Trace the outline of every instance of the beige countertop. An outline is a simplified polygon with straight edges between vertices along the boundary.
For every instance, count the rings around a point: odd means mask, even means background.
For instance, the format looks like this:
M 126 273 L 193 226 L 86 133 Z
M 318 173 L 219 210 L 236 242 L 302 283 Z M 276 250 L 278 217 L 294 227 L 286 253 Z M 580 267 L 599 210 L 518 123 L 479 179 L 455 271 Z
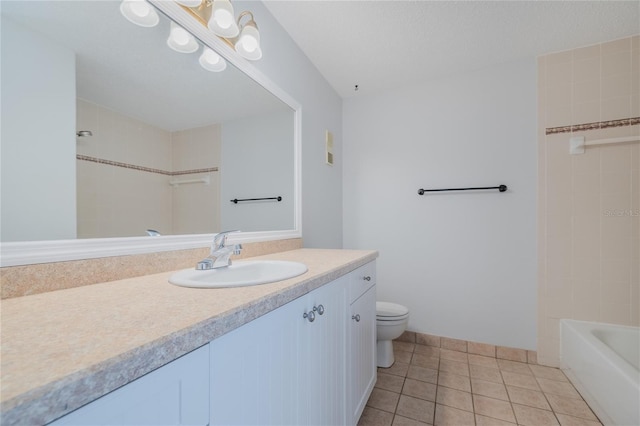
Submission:
M 252 258 L 297 261 L 307 264 L 308 272 L 292 279 L 258 286 L 218 289 L 198 289 L 178 287 L 168 283 L 169 272 L 4 300 L 0 303 L 1 313 L 1 420 L 3 425 L 47 423 L 209 342 L 214 339 L 375 259 L 376 251 L 300 249 Z

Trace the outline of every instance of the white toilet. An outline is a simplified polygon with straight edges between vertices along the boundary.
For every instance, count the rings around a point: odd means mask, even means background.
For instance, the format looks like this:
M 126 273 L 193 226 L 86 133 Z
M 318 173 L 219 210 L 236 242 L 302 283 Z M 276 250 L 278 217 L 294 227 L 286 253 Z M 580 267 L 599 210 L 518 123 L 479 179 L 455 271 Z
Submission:
M 394 357 L 392 340 L 400 337 L 406 329 L 409 315 L 409 311 L 407 307 L 397 304 L 386 302 L 376 302 L 377 354 L 377 367 L 389 368 L 394 362 Z

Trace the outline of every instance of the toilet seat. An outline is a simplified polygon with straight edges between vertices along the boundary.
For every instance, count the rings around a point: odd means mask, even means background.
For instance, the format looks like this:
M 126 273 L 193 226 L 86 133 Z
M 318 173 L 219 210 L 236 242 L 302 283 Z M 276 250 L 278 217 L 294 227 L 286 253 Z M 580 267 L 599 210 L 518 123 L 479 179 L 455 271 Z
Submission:
M 396 321 L 406 319 L 409 315 L 409 311 L 406 307 L 401 305 L 388 302 L 376 302 L 376 317 L 377 321 Z

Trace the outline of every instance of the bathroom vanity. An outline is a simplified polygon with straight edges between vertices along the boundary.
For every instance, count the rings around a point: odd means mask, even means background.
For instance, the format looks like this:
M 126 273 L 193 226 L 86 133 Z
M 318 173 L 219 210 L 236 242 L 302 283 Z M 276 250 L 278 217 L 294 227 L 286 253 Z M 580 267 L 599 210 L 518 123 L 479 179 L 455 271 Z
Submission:
M 376 380 L 375 345 L 375 251 L 302 249 L 258 257 L 273 260 L 291 260 L 307 264 L 309 271 L 297 278 L 251 287 L 219 289 L 196 289 L 173 286 L 167 282 L 170 272 L 3 301 L 2 392 L 2 424 L 43 424 L 53 421 L 54 425 L 105 424 L 356 424 Z

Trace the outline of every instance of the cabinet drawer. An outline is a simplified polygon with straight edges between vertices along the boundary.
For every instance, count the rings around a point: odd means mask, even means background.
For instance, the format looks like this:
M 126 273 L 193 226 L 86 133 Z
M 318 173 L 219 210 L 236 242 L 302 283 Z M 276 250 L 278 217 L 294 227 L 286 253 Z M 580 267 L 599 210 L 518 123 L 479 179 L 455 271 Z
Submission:
M 350 273 L 349 298 L 350 305 L 376 283 L 376 266 L 375 262 L 371 262 L 358 268 Z

